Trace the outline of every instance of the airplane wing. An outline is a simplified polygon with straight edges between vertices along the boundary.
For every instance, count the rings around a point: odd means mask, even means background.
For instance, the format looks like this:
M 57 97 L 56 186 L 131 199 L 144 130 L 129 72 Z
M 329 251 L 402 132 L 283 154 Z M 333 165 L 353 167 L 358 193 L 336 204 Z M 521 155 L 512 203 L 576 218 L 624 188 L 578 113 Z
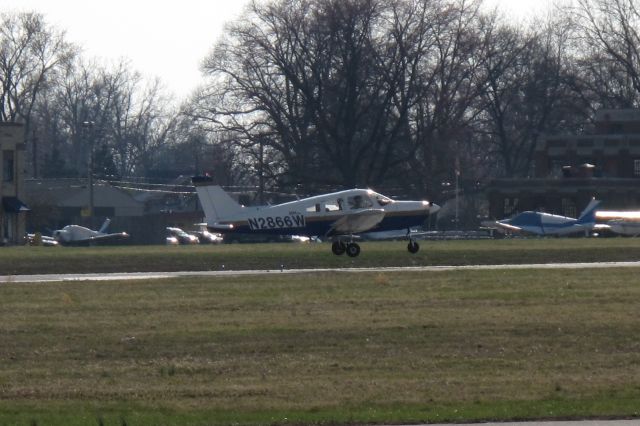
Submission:
M 516 226 L 505 223 L 498 221 L 484 221 L 480 224 L 485 228 L 492 229 L 502 232 L 521 232 L 524 230 L 520 227 Z
M 520 227 L 516 226 L 505 223 L 502 223 L 498 221 L 497 220 L 494 224 L 497 230 L 498 229 L 499 229 L 512 232 L 521 232 L 524 230 Z
M 86 239 L 82 241 L 91 242 L 95 242 L 113 240 L 127 239 L 129 236 L 129 234 L 125 232 L 120 232 L 122 233 L 115 233 L 105 234 L 93 236 L 87 239 Z
M 349 234 L 364 232 L 371 229 L 381 222 L 385 215 L 385 211 L 382 209 L 364 209 L 352 213 L 348 213 L 342 216 L 333 223 L 329 232 L 328 235 Z

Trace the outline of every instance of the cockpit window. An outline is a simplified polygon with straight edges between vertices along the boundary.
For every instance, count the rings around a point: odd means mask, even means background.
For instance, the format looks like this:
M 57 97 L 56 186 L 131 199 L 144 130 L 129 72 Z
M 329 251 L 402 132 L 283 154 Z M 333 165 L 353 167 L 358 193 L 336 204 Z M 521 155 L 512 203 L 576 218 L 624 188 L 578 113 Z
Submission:
M 373 205 L 371 201 L 368 197 L 361 195 L 356 195 L 354 196 L 348 197 L 347 201 L 350 208 L 353 209 L 358 209 L 369 208 Z
M 393 202 L 394 201 L 390 199 L 381 195 L 377 195 L 376 198 L 377 203 L 381 206 L 383 207 Z

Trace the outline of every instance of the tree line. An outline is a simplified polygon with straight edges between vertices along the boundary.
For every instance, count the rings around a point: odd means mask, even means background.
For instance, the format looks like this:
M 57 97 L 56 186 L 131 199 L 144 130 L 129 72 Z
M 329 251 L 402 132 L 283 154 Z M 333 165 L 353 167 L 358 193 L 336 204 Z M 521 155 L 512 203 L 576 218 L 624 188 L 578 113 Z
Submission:
M 446 198 L 457 175 L 463 188 L 470 191 L 493 177 L 531 177 L 536 142 L 546 134 L 580 133 L 598 108 L 637 108 L 640 97 L 640 14 L 637 0 L 577 0 L 571 7 L 558 5 L 551 13 L 525 25 L 512 22 L 495 10 L 488 10 L 481 0 L 273 0 L 250 3 L 241 19 L 229 23 L 204 63 L 202 84 L 179 105 L 170 99 L 159 80 L 146 80 L 125 61 L 107 65 L 87 60 L 60 30 L 47 25 L 45 17 L 36 13 L 2 14 L 0 32 L 0 119 L 25 123 L 28 175 L 35 177 L 86 176 L 89 156 L 93 152 L 94 173 L 99 176 L 160 178 L 207 172 L 224 185 L 258 185 L 266 190 L 314 192 L 327 188 L 372 186 L 438 199 Z

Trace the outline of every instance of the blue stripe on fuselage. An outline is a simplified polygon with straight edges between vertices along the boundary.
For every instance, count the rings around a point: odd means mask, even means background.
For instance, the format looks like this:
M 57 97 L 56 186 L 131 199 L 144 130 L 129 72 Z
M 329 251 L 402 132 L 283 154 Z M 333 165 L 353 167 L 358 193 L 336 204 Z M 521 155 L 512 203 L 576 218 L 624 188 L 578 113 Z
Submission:
M 212 229 L 211 232 L 219 232 L 225 234 L 252 234 L 275 235 L 290 235 L 323 236 L 330 233 L 332 224 L 340 217 L 332 216 L 328 216 L 321 218 L 316 218 L 307 215 L 305 227 L 295 228 L 252 229 L 248 224 L 236 225 L 232 231 L 220 230 Z M 390 214 L 386 215 L 382 221 L 375 227 L 365 232 L 378 231 L 400 230 L 423 225 L 428 215 L 420 211 L 420 214 L 400 214 L 396 215 Z

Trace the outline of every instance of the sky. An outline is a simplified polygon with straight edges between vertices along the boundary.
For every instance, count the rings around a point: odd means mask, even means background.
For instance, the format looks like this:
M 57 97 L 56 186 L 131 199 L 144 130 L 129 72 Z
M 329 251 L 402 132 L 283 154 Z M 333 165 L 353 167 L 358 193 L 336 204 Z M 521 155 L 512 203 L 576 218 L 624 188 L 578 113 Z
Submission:
M 80 46 L 86 58 L 116 62 L 123 58 L 129 60 L 133 69 L 138 71 L 148 78 L 159 77 L 167 89 L 179 99 L 187 97 L 202 80 L 200 65 L 224 30 L 225 23 L 237 19 L 249 0 L 181 0 L 177 1 L 147 0 L 111 0 L 107 2 L 96 2 L 81 0 L 0 0 L 0 12 L 36 11 L 44 15 L 48 24 L 66 32 L 67 40 Z M 485 0 L 488 7 L 494 7 L 515 19 L 522 19 L 545 12 L 550 0 Z

